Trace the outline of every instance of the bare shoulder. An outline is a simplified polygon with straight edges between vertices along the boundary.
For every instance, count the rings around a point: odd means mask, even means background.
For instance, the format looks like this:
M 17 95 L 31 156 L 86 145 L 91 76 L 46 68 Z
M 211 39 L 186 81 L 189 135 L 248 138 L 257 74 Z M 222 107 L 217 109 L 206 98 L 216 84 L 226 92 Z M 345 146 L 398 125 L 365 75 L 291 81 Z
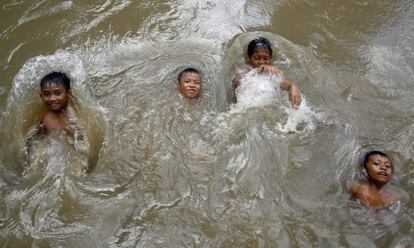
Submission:
M 350 190 L 353 196 L 358 196 L 361 191 L 363 188 L 364 187 L 362 183 L 357 182 L 352 185 Z

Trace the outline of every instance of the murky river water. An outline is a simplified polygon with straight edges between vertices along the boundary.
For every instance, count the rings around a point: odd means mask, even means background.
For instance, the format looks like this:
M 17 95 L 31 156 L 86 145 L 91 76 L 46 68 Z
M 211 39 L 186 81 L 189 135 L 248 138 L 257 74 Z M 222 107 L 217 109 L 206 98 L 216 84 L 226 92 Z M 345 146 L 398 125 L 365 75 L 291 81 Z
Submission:
M 0 124 L 0 247 L 414 247 L 414 2 L 410 0 L 377 1 L 371 0 L 331 1 L 323 0 L 282 0 L 278 1 L 222 0 L 203 1 L 189 0 L 153 1 L 126 0 L 50 1 L 2 0 L 0 11 Z M 38 80 L 51 70 L 67 72 L 73 80 L 74 94 L 81 110 L 80 121 L 88 138 L 85 157 L 66 141 L 51 137 L 35 142 L 28 167 L 23 161 L 25 136 L 37 122 L 44 108 L 38 95 Z M 300 87 L 305 100 L 299 110 L 291 111 L 284 92 L 256 95 L 257 87 L 266 87 L 266 78 L 252 79 L 252 89 L 237 93 L 240 101 L 232 105 L 231 77 L 245 63 L 244 52 L 248 42 L 257 35 L 269 38 L 275 49 L 274 63 L 284 70 L 286 76 Z M 358 163 L 361 156 L 371 148 L 388 152 L 394 161 L 396 170 L 392 185 L 408 195 L 391 209 L 374 212 L 349 200 L 349 184 L 358 177 Z M 204 74 L 203 98 L 191 102 L 181 98 L 176 89 L 176 74 L 187 65 L 199 68 Z M 97 165 L 92 173 L 83 175 L 78 170 L 87 162 Z

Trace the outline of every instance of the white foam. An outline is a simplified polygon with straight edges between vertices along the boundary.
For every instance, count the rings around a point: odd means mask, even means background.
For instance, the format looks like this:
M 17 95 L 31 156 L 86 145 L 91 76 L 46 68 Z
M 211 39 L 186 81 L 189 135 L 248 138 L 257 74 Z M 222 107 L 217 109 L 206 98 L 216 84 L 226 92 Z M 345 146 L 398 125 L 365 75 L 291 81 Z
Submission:
M 253 71 L 249 71 L 241 80 L 240 85 L 236 90 L 237 104 L 233 105 L 231 112 L 235 113 L 238 112 L 243 112 L 249 108 L 258 107 L 263 107 L 279 103 L 275 106 L 280 106 L 282 109 L 288 116 L 286 120 L 281 120 L 278 124 L 278 129 L 282 132 L 286 133 L 304 131 L 311 131 L 315 129 L 315 120 L 321 118 L 320 114 L 318 114 L 309 106 L 303 94 L 302 95 L 302 100 L 301 104 L 297 109 L 293 109 L 290 103 L 287 103 L 287 96 L 284 95 L 279 88 L 279 84 L 283 79 L 280 77 L 274 76 L 267 74 L 258 74 Z
M 287 121 L 283 124 L 278 122 L 278 127 L 280 131 L 287 133 L 302 131 L 310 131 L 314 130 L 316 126 L 314 122 L 316 117 L 319 115 L 309 107 L 306 100 L 302 95 L 302 100 L 301 104 L 298 109 L 294 109 L 290 107 L 284 107 L 284 109 L 288 114 Z M 300 125 L 303 128 L 299 128 Z
M 280 77 L 274 76 L 267 74 L 258 74 L 253 71 L 251 71 L 241 79 L 239 87 L 236 89 L 237 103 L 234 108 L 241 110 L 253 107 L 261 107 L 270 105 L 275 102 L 276 97 L 280 95 L 278 86 L 282 79 Z

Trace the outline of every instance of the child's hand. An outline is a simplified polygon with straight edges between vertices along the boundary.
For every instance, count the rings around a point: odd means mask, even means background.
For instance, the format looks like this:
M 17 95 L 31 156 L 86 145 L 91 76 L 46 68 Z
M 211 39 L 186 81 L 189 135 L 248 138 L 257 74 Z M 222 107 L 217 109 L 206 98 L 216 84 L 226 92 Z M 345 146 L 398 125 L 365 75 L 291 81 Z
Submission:
M 277 67 L 270 65 L 261 65 L 253 70 L 257 71 L 255 72 L 258 73 L 267 73 L 274 76 L 282 76 L 282 71 L 277 68 Z
M 292 84 L 289 91 L 289 100 L 291 103 L 294 109 L 296 109 L 300 106 L 301 102 L 301 94 L 299 88 L 294 84 Z

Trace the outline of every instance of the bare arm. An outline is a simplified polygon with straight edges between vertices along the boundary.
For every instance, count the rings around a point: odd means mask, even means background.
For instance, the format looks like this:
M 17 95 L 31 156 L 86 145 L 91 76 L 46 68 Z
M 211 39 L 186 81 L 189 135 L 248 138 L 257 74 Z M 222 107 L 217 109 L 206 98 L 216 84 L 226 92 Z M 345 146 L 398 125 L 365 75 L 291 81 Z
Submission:
M 240 84 L 240 80 L 246 75 L 248 71 L 245 69 L 241 69 L 243 70 L 239 70 L 235 75 L 232 80 L 233 88 L 236 89 Z
M 299 89 L 296 85 L 291 82 L 287 80 L 283 80 L 279 85 L 280 89 L 284 90 L 289 92 L 289 100 L 292 104 L 295 109 L 299 106 L 300 106 L 301 100 L 301 94 Z M 278 76 L 283 78 L 283 74 L 281 70 L 275 66 L 269 65 L 262 65 L 254 69 L 257 73 L 267 73 L 271 75 Z
M 242 76 L 241 77 L 241 73 L 237 73 L 232 80 L 232 84 L 234 89 L 235 89 L 240 85 L 240 81 Z
M 291 82 L 287 80 L 283 80 L 279 85 L 280 89 L 284 90 L 289 92 L 289 100 L 292 104 L 294 108 L 297 108 L 301 103 L 301 94 L 299 89 L 296 85 Z

